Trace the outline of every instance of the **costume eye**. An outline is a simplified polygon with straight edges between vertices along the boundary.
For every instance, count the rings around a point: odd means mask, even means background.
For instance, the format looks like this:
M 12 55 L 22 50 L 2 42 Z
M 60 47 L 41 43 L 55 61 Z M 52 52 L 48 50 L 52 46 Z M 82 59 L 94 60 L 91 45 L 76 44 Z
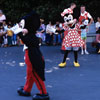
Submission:
M 24 19 L 20 21 L 20 27 L 23 29 L 25 25 L 25 20 Z
M 65 15 L 64 18 L 65 23 L 68 19 Z
M 68 19 L 69 21 L 73 20 L 73 16 L 72 15 L 68 15 Z

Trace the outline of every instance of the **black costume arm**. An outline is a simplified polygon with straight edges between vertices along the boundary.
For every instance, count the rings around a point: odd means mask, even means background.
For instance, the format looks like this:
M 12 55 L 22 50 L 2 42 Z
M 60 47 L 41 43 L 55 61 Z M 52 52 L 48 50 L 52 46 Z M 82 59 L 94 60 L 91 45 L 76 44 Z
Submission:
M 81 25 L 80 29 L 85 29 L 86 27 L 86 25 L 82 26 Z
M 60 33 L 60 34 L 64 32 L 64 29 L 60 30 L 56 30 L 56 32 Z
M 96 32 L 96 33 L 100 33 L 100 29 L 99 28 Z
M 18 35 L 26 46 L 31 47 L 39 47 L 39 43 L 38 38 L 34 35 L 36 34 L 29 34 L 29 33 L 25 35 L 24 35 L 21 33 L 18 34 Z

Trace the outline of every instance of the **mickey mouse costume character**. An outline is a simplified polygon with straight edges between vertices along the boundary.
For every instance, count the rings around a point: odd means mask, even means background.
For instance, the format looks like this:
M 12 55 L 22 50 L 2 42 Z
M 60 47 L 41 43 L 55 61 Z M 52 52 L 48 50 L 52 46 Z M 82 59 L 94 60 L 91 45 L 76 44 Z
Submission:
M 63 40 L 62 46 L 65 51 L 64 58 L 63 57 L 63 62 L 62 62 L 58 65 L 60 68 L 64 68 L 66 65 L 66 59 L 68 55 L 68 54 L 71 50 L 72 48 L 74 52 L 74 60 L 75 58 L 74 65 L 75 67 L 79 67 L 80 65 L 77 60 L 78 58 L 78 53 L 79 47 L 83 46 L 84 43 L 81 38 L 78 32 L 79 28 L 79 23 L 78 25 L 76 18 L 75 20 L 75 16 L 74 12 L 75 14 L 74 10 L 73 13 L 68 12 L 64 14 L 63 19 L 64 17 L 64 22 L 63 26 L 66 33 Z
M 37 13 L 33 11 L 32 12 L 25 16 L 21 19 L 20 23 L 13 27 L 12 29 L 16 35 L 17 34 L 20 37 L 22 41 L 25 45 L 24 48 L 25 46 L 25 61 L 27 65 L 27 77 L 25 85 L 19 88 L 18 89 L 17 91 L 19 95 L 24 96 L 28 96 L 32 95 L 30 93 L 34 82 L 35 84 L 36 82 L 36 85 L 38 89 L 41 92 L 37 94 L 36 93 L 33 97 L 33 100 L 49 100 L 49 96 L 46 90 L 45 83 L 44 84 L 45 78 L 45 62 L 41 52 L 39 48 L 39 40 L 36 36 L 36 30 L 39 28 L 40 24 L 40 19 Z

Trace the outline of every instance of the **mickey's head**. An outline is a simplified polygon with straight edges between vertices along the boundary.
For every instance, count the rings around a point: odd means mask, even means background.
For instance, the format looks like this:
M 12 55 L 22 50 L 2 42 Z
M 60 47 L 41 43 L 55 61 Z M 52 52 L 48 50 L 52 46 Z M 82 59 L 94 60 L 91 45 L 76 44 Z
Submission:
M 32 12 L 23 17 L 22 18 L 20 22 L 20 27 L 27 29 L 29 33 L 33 33 L 31 34 L 35 33 L 40 26 L 40 20 L 39 16 L 36 12 L 32 11 Z
M 20 22 L 13 27 L 12 30 L 15 34 L 19 34 L 18 33 L 22 32 L 23 29 L 27 29 L 28 30 L 28 34 L 35 34 L 36 32 L 40 26 L 40 20 L 39 16 L 36 12 L 32 11 L 32 12 L 21 18 Z

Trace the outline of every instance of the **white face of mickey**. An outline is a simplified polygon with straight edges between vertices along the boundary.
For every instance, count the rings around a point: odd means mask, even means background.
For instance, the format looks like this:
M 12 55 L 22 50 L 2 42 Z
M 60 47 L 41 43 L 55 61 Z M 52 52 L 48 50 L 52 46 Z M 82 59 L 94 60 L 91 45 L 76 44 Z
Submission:
M 26 20 L 22 19 L 19 24 L 19 27 L 23 29 L 25 26 L 25 21 Z

